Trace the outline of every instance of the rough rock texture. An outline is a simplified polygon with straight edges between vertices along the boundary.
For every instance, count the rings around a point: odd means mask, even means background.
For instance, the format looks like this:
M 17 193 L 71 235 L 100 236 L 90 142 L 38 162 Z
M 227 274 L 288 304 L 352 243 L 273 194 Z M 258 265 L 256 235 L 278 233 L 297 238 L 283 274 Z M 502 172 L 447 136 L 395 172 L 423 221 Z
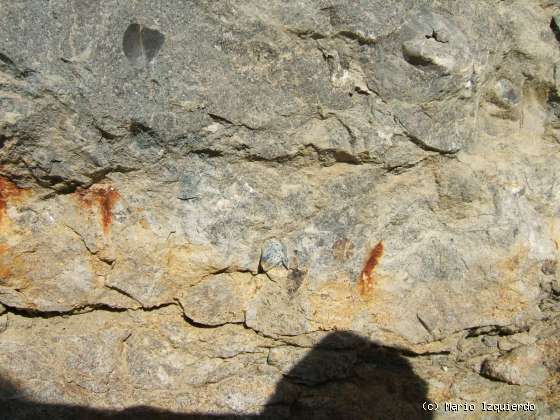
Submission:
M 2 1 L 0 5 L 0 368 L 0 418 L 87 418 L 125 416 L 186 414 L 283 418 L 445 418 L 453 413 L 423 411 L 422 402 L 533 403 L 536 409 L 523 416 L 556 419 L 560 414 L 560 272 L 557 268 L 560 220 L 560 3 L 552 0 L 463 1 L 393 0 L 274 0 Z M 473 415 L 502 418 L 521 414 L 476 411 Z

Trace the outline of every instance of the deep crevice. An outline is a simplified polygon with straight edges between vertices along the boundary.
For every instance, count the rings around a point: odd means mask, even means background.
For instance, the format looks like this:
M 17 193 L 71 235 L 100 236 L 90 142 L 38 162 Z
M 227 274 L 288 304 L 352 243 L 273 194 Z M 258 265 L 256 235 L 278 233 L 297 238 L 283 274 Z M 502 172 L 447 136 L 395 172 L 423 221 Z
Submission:
M 488 325 L 486 326 L 480 326 L 467 329 L 467 333 L 465 338 L 471 338 L 481 336 L 497 336 L 501 337 L 513 335 L 530 330 L 529 329 L 529 326 L 515 328 L 511 326 Z
M 431 152 L 434 152 L 443 155 L 455 155 L 459 150 L 460 149 L 455 149 L 447 151 L 448 150 L 442 150 L 428 145 L 418 138 L 414 136 L 407 132 L 406 135 L 410 141 L 423 150 Z
M 375 39 L 370 39 L 363 36 L 357 33 L 351 31 L 345 30 L 344 30 L 337 33 L 336 36 L 349 39 L 355 41 L 356 41 L 361 45 L 372 45 L 376 43 Z
M 4 302 L 0 302 L 6 309 L 6 312 L 28 318 L 44 318 L 65 317 L 84 314 L 96 311 L 100 311 L 117 313 L 121 313 L 129 311 L 136 311 L 149 312 L 158 310 L 170 306 L 177 306 L 177 304 L 173 302 L 167 302 L 149 307 L 128 308 L 114 307 L 103 303 L 99 303 L 80 306 L 74 308 L 66 311 L 47 311 L 29 308 L 20 308 L 8 305 Z
M 209 158 L 218 157 L 223 157 L 224 155 L 225 154 L 221 151 L 213 149 L 207 148 L 203 148 L 201 149 L 191 150 L 190 153 L 192 154 L 205 156 Z
M 83 314 L 97 310 L 111 312 L 124 312 L 130 310 L 129 308 L 116 308 L 103 304 L 87 305 L 76 307 L 67 311 L 46 311 L 29 308 L 21 308 L 10 306 L 3 302 L 0 302 L 5 308 L 7 312 L 20 316 L 28 318 L 45 318 L 45 319 L 57 317 L 64 317 Z

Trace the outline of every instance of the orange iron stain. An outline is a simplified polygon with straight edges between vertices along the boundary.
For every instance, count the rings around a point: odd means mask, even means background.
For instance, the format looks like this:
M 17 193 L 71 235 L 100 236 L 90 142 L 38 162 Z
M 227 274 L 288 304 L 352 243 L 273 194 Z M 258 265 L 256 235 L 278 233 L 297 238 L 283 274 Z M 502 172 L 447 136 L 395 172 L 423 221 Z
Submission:
M 9 267 L 4 264 L 2 260 L 0 260 L 0 278 L 7 278 L 11 275 L 11 271 Z M 0 244 L 0 256 L 6 252 L 9 248 L 10 247 L 6 244 Z
M 77 192 L 78 198 L 84 207 L 91 207 L 94 202 L 96 202 L 99 208 L 103 230 L 106 235 L 109 231 L 109 229 L 112 222 L 112 210 L 115 204 L 118 200 L 121 197 L 114 187 L 110 186 L 103 187 L 93 187 L 89 189 L 82 189 Z
M 12 273 L 10 267 L 6 266 L 5 265 L 0 263 L 0 283 L 2 279 L 8 279 L 11 275 Z
M 14 199 L 20 198 L 28 189 L 20 188 L 15 184 L 6 178 L 0 176 L 0 223 L 6 214 L 7 208 L 7 204 L 9 200 Z
M 0 279 L 2 278 L 6 279 L 12 275 L 10 268 L 2 265 L 0 265 Z
M 374 278 L 373 273 L 375 268 L 378 264 L 384 252 L 384 248 L 383 241 L 379 241 L 375 247 L 370 251 L 368 258 L 361 273 L 358 285 L 359 291 L 361 295 L 367 295 L 373 288 Z

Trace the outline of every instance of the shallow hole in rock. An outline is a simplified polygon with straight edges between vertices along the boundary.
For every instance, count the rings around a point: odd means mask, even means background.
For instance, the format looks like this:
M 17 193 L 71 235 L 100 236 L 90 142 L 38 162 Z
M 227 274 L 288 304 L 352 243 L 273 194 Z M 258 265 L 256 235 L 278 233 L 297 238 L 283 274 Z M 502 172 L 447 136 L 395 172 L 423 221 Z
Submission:
M 137 23 L 133 23 L 128 26 L 123 36 L 122 47 L 126 56 L 132 64 L 136 64 L 143 56 L 146 64 L 154 59 L 162 47 L 165 40 L 165 36 L 157 30 L 145 27 Z
M 143 27 L 141 31 L 142 44 L 143 46 L 146 62 L 153 60 L 163 45 L 165 37 L 161 32 L 145 27 Z
M 129 25 L 124 34 L 123 39 L 123 50 L 127 58 L 132 62 L 136 62 L 142 55 L 142 49 L 140 31 L 141 33 L 141 25 L 134 23 Z

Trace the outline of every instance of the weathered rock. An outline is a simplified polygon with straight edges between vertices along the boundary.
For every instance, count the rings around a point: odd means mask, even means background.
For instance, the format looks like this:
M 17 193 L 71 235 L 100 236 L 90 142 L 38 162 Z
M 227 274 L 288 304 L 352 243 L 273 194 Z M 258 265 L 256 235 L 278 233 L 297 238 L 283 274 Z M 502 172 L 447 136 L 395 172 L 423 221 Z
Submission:
M 245 319 L 245 312 L 248 308 L 249 302 L 261 287 L 264 281 L 261 277 L 245 273 L 233 273 L 231 274 L 219 274 L 208 279 L 204 279 L 200 284 L 190 287 L 179 299 L 184 312 L 187 317 L 198 323 L 208 325 L 220 325 L 230 323 L 243 323 Z
M 530 385 L 534 386 L 542 384 L 547 378 L 548 374 L 546 369 L 543 365 L 543 355 L 537 347 L 531 346 L 518 347 L 505 355 L 495 360 L 487 360 L 483 363 L 481 371 L 486 376 L 512 384 L 521 385 Z
M 5 308 L 0 308 L 0 333 L 5 331 L 8 327 L 8 316 L 5 310 L 3 311 L 1 310 Z
M 316 385 L 327 382 L 331 380 L 338 380 L 350 377 L 354 374 L 353 370 L 353 366 L 356 362 L 356 356 L 354 352 L 350 351 L 343 352 L 330 350 L 324 350 L 320 349 L 313 353 L 312 359 L 308 359 L 304 365 L 300 363 L 309 353 L 307 349 L 298 349 L 280 347 L 271 349 L 268 358 L 268 363 L 280 369 L 284 375 L 288 375 L 297 382 L 309 385 Z
M 82 0 L 3 2 L 0 16 L 0 407 L 9 405 L 8 418 L 37 418 L 38 413 L 51 413 L 51 418 L 102 417 L 143 404 L 155 410 L 240 416 L 259 414 L 266 418 L 371 418 L 374 411 L 392 418 L 419 418 L 423 401 L 525 401 L 537 404 L 532 416 L 556 418 L 560 409 L 557 347 L 560 277 L 557 267 L 560 236 L 560 70 L 559 4 L 548 1 L 472 2 L 297 0 L 83 2 Z

